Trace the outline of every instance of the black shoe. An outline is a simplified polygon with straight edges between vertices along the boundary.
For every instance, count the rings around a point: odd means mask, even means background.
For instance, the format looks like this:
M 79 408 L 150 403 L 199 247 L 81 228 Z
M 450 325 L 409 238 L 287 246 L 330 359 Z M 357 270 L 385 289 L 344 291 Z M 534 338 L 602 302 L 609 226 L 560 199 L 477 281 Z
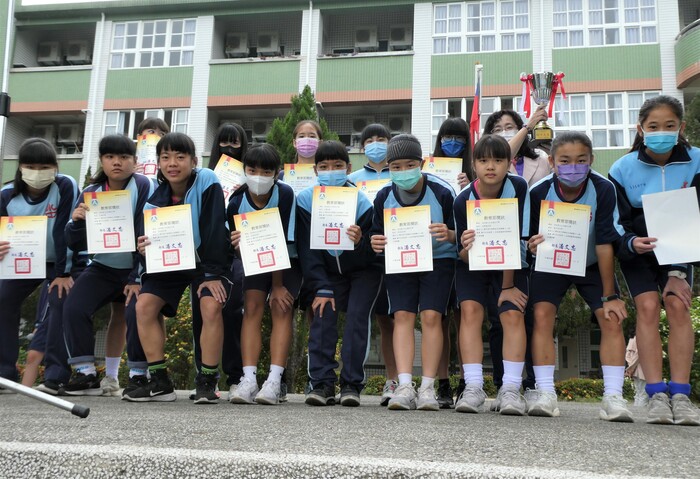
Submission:
M 38 386 L 36 390 L 55 396 L 63 395 L 64 393 L 63 384 L 57 381 L 51 380 L 46 380 Z
M 132 391 L 124 395 L 123 399 L 134 402 L 170 402 L 176 400 L 176 395 L 171 381 L 166 370 L 158 370 L 151 373 L 151 377 L 147 384 Z
M 335 405 L 335 389 L 333 385 L 318 385 L 306 395 L 305 404 L 313 406 L 330 406 Z
M 86 375 L 82 373 L 76 372 L 65 386 L 64 391 L 67 395 L 76 396 L 100 396 L 103 394 L 103 390 L 95 374 Z
M 437 399 L 440 409 L 451 409 L 454 404 L 453 394 L 450 385 L 449 380 L 439 380 L 437 392 Z
M 360 406 L 360 395 L 357 388 L 351 385 L 344 385 L 341 389 L 340 398 L 340 402 L 341 406 L 350 407 L 356 407 Z
M 216 389 L 218 382 L 217 376 L 213 374 L 205 374 L 199 373 L 195 379 L 196 389 L 194 404 L 217 404 L 219 400 L 219 396 L 216 393 Z
M 461 396 L 464 391 L 466 387 L 466 384 L 464 379 L 460 379 L 459 382 L 458 387 L 455 392 L 455 396 L 458 398 Z
M 136 376 L 130 377 L 127 385 L 124 389 L 122 393 L 122 399 L 126 399 L 126 395 L 142 387 L 145 387 L 148 383 L 148 379 L 146 375 L 134 375 Z

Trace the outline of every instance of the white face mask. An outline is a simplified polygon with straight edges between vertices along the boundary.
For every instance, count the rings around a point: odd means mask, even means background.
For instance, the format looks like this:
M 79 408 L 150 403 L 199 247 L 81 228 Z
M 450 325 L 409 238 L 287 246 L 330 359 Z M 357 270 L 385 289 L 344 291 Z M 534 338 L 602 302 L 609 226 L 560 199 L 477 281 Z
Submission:
M 507 140 L 507 141 L 511 139 L 516 135 L 517 131 L 515 130 L 504 130 L 496 134 L 500 136 Z
M 273 186 L 275 177 L 273 176 L 250 175 L 252 176 L 246 176 L 246 183 L 250 191 L 250 192 L 258 196 L 267 194 Z
M 43 189 L 52 184 L 55 180 L 57 173 L 55 169 L 35 170 L 28 168 L 21 168 L 22 180 L 29 186 L 38 190 Z

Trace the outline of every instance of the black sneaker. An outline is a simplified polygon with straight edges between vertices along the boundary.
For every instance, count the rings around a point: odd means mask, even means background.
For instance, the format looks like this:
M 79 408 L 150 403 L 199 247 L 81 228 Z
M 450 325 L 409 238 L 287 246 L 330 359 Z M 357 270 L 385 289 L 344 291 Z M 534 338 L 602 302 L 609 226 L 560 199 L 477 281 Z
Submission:
M 200 374 L 195 377 L 196 391 L 194 400 L 194 404 L 217 404 L 219 400 L 219 396 L 216 394 L 216 390 L 218 379 L 216 375 L 212 374 Z
M 54 396 L 63 395 L 64 393 L 63 384 L 57 381 L 51 380 L 46 380 L 38 386 L 37 385 L 37 390 Z
M 86 375 L 82 373 L 76 372 L 65 386 L 64 391 L 67 395 L 76 396 L 100 396 L 103 394 L 103 390 L 95 374 Z
M 350 407 L 356 407 L 360 406 L 360 395 L 357 388 L 351 385 L 344 385 L 341 389 L 340 398 L 340 402 L 341 406 Z
M 126 395 L 134 391 L 139 388 L 146 386 L 148 383 L 148 379 L 146 375 L 134 375 L 136 376 L 130 377 L 127 385 L 122 392 L 122 399 L 126 399 Z
M 169 376 L 165 370 L 159 370 L 151 373 L 151 378 L 145 385 L 127 393 L 123 397 L 124 400 L 135 402 L 170 402 L 176 400 L 176 394 Z
M 330 406 L 335 405 L 335 389 L 333 385 L 318 385 L 306 395 L 305 404 L 313 406 Z
M 449 380 L 439 380 L 437 392 L 437 399 L 440 409 L 451 409 L 454 404 L 453 393 L 450 385 Z

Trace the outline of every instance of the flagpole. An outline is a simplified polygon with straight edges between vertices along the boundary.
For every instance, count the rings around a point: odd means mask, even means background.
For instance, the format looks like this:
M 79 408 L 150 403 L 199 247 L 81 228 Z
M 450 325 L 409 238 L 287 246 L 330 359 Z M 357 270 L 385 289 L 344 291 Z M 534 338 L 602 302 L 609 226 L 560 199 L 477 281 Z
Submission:
M 471 131 L 472 140 L 472 144 L 476 143 L 480 137 L 480 118 L 482 110 L 481 107 L 481 99 L 483 95 L 483 91 L 479 91 L 483 86 L 482 79 L 483 69 L 483 65 L 476 61 L 475 68 L 475 81 L 474 83 L 475 87 L 475 91 L 474 96 L 475 106 L 473 106 L 473 112 L 475 108 L 479 118 L 479 128 L 474 131 Z

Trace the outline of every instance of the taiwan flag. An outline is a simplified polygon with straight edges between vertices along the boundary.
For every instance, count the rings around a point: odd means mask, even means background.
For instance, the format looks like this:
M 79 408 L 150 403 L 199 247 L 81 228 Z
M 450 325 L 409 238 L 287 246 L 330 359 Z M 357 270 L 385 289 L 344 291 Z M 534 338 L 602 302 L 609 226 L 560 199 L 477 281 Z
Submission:
M 474 101 L 470 121 L 470 132 L 471 146 L 473 150 L 475 142 L 479 139 L 480 135 L 480 100 L 481 78 L 481 72 L 479 71 L 477 75 L 476 88 L 475 87 Z

